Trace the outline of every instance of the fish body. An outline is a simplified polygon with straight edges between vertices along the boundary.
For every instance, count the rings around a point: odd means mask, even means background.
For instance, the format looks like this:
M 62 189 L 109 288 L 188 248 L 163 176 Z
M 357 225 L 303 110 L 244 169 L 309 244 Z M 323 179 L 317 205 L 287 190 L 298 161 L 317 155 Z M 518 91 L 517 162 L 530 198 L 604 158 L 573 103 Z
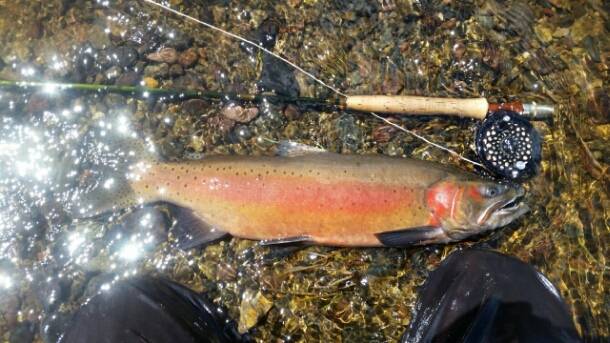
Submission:
M 193 246 L 215 238 L 225 233 L 238 237 L 274 243 L 301 242 L 340 246 L 395 246 L 452 242 L 506 224 L 527 211 L 527 205 L 514 201 L 525 194 L 520 186 L 487 180 L 441 164 L 413 159 L 366 155 L 345 155 L 326 152 L 312 152 L 289 156 L 208 156 L 196 161 L 173 162 L 159 161 L 139 161 L 129 164 L 128 172 L 121 175 L 120 168 L 109 177 L 114 181 L 123 177 L 115 191 L 106 190 L 104 194 L 94 189 L 83 192 L 76 198 L 77 216 L 86 217 L 110 210 L 145 203 L 164 201 L 177 205 L 186 213 L 190 213 L 190 219 L 181 221 L 178 217 L 178 226 L 192 226 L 183 228 L 186 236 L 197 236 L 188 246 Z M 122 155 L 138 156 L 131 149 Z M 515 203 L 512 207 L 503 208 L 510 203 Z

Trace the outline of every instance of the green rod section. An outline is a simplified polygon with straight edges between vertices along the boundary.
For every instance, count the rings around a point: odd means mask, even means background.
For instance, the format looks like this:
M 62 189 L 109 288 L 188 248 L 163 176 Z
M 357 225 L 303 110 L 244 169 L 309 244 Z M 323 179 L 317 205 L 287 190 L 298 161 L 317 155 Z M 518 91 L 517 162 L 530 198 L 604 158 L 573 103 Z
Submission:
M 48 89 L 49 91 L 70 89 L 114 93 L 135 93 L 143 96 L 152 95 L 174 96 L 178 98 L 201 98 L 208 99 L 212 101 L 231 100 L 263 102 L 261 101 L 300 103 L 304 103 L 313 105 L 336 106 L 344 106 L 344 99 L 336 98 L 293 97 L 270 94 L 252 94 L 190 90 L 174 89 L 152 88 L 137 86 L 121 86 L 71 83 L 52 83 L 21 81 L 16 81 L 0 80 L 0 87 L 6 88 L 23 89 L 30 87 Z

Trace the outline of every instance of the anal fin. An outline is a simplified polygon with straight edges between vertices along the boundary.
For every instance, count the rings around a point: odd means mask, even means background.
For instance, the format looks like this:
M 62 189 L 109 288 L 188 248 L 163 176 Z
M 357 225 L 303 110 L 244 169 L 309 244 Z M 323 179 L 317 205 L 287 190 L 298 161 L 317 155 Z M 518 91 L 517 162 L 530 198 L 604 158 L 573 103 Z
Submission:
M 306 235 L 299 235 L 301 236 L 291 237 L 287 237 L 275 239 L 268 239 L 260 241 L 259 245 L 268 245 L 285 244 L 306 243 L 313 243 L 313 241 L 311 237 Z
M 445 243 L 449 242 L 450 240 L 446 235 L 442 228 L 434 226 L 425 226 L 423 227 L 417 227 L 377 233 L 375 235 L 382 244 L 388 247 L 398 247 L 414 245 L 434 244 Z
M 226 235 L 226 232 L 210 224 L 210 223 L 193 211 L 182 207 L 178 207 L 174 214 L 175 216 L 175 221 L 171 233 L 174 240 L 173 246 L 179 249 L 184 250 L 188 249 L 213 241 Z

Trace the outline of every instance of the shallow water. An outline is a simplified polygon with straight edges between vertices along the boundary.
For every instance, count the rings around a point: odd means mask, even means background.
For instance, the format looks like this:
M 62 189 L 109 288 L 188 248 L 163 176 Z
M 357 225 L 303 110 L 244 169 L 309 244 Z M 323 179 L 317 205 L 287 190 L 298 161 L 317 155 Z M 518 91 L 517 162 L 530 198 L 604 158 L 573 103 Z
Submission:
M 276 140 L 289 139 L 343 153 L 401 155 L 440 162 L 484 174 L 482 169 L 391 127 L 367 114 L 314 107 L 261 104 L 256 119 L 235 122 L 223 117 L 223 103 L 162 101 L 152 97 L 59 90 L 0 90 L 0 333 L 6 341 L 51 341 L 57 335 L 37 328 L 61 329 L 61 320 L 49 320 L 52 314 L 64 319 L 89 297 L 118 279 L 137 274 L 163 275 L 204 293 L 214 303 L 225 307 L 244 329 L 256 324 L 258 318 L 245 316 L 253 306 L 261 315 L 254 336 L 260 342 L 350 341 L 397 342 L 409 320 L 418 289 L 430 272 L 453 250 L 476 246 L 515 255 L 543 272 L 561 292 L 586 342 L 610 340 L 609 252 L 608 143 L 609 135 L 608 59 L 610 50 L 610 5 L 596 0 L 480 1 L 314 1 L 174 1 L 173 8 L 258 43 L 262 30 L 271 36 L 270 48 L 345 94 L 397 94 L 468 98 L 484 97 L 491 101 L 532 101 L 556 105 L 555 120 L 532 122 L 543 139 L 541 171 L 525 182 L 531 212 L 505 228 L 460 244 L 402 249 L 343 249 L 317 246 L 286 254 L 247 240 L 229 238 L 203 248 L 183 252 L 170 248 L 167 236 L 172 219 L 166 205 L 160 204 L 116 212 L 94 220 L 73 220 L 63 209 L 61 194 L 77 185 L 90 161 L 91 145 L 82 143 L 88 131 L 101 125 L 129 126 L 153 141 L 165 156 L 176 161 L 197 154 L 265 154 Z M 248 46 L 142 1 L 61 1 L 0 2 L 0 79 L 113 84 L 138 83 L 145 74 L 148 86 L 181 87 L 205 85 L 208 90 L 254 91 L 261 74 L 285 69 Z M 442 116 L 408 117 L 390 116 L 397 123 L 468 158 L 477 158 L 471 146 L 480 121 Z M 291 83 L 275 85 L 290 93 L 298 84 L 301 96 L 337 96 L 331 91 L 296 70 Z M 147 55 L 165 48 L 166 55 L 155 58 L 168 62 L 166 66 Z M 186 70 L 196 73 L 201 78 L 183 77 Z

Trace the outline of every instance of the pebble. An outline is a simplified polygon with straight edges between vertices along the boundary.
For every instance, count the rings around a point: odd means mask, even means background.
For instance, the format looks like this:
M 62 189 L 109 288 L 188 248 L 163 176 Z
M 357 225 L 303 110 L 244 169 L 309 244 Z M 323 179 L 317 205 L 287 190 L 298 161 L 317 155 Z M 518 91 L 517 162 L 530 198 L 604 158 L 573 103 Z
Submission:
M 553 32 L 552 35 L 553 37 L 558 38 L 566 36 L 570 33 L 570 29 L 568 28 L 559 28 Z
M 552 31 L 548 28 L 536 26 L 535 25 L 534 30 L 537 36 L 542 42 L 547 43 L 552 42 L 553 38 L 552 33 Z
M 43 30 L 43 26 L 41 21 L 37 19 L 33 20 L 31 20 L 25 23 L 26 28 L 25 29 L 26 36 L 31 39 L 40 39 L 42 36 Z
M 292 120 L 298 120 L 301 118 L 302 114 L 300 109 L 297 105 L 293 104 L 288 104 L 285 110 L 284 111 L 284 115 L 287 119 Z
M 361 77 L 365 79 L 369 77 L 372 72 L 372 65 L 370 61 L 368 60 L 363 59 L 358 62 L 358 73 Z
M 115 85 L 120 86 L 134 86 L 139 85 L 140 81 L 140 77 L 137 72 L 131 71 L 121 74 L 115 82 Z M 155 82 L 157 82 L 156 79 Z
M 391 140 L 394 136 L 397 130 L 396 128 L 390 125 L 380 125 L 374 130 L 373 134 L 374 140 L 380 143 L 385 143 Z
M 187 49 L 180 55 L 178 63 L 183 67 L 185 68 L 189 68 L 194 66 L 197 62 L 199 58 L 199 55 L 195 50 L 191 49 Z
M 481 50 L 481 54 L 483 62 L 487 65 L 492 68 L 497 68 L 501 60 L 501 52 L 498 47 L 497 47 L 489 41 L 485 41 Z
M 165 63 L 170 64 L 176 63 L 178 59 L 178 55 L 177 51 L 173 48 L 165 48 L 155 52 L 147 55 L 147 59 L 152 61 Z
M 228 70 L 219 63 L 215 61 L 211 61 L 209 65 L 209 69 L 210 73 L 214 76 L 215 81 L 219 83 L 223 83 L 227 82 Z
M 10 334 L 9 343 L 30 343 L 34 341 L 35 335 L 37 331 L 37 324 L 33 323 L 28 320 L 25 320 L 19 324 Z
M 214 117 L 209 119 L 207 123 L 207 125 L 215 131 L 218 132 L 222 133 L 226 133 L 228 132 L 234 127 L 236 123 L 234 120 L 228 119 L 229 118 L 218 116 L 220 117 Z
M 127 46 L 123 46 L 119 47 L 111 47 L 106 49 L 106 53 L 112 64 L 120 67 L 125 68 L 130 66 L 134 64 L 139 58 L 139 54 L 137 50 L 133 47 Z
M 461 59 L 464 55 L 466 50 L 466 47 L 462 40 L 458 41 L 457 41 L 452 48 L 452 51 L 453 57 L 457 60 Z
M 167 78 L 169 75 L 169 67 L 167 63 L 162 63 L 160 64 L 147 66 L 144 70 L 144 75 L 148 77 L 151 77 L 156 79 L 163 78 Z
M 378 93 L 384 95 L 394 95 L 398 93 L 404 86 L 404 80 L 394 73 L 386 75 L 384 82 L 378 86 Z
M 171 77 L 174 77 L 180 76 L 185 73 L 181 65 L 177 64 L 173 64 L 170 66 L 169 73 Z
M 142 80 L 147 88 L 156 88 L 159 86 L 159 82 L 153 78 L 151 77 L 144 77 Z
M 89 29 L 87 33 L 88 40 L 95 49 L 103 49 L 110 46 L 111 42 L 108 36 L 108 33 L 106 33 L 104 28 L 100 26 L 96 25 L 92 25 Z
M 207 110 L 211 104 L 207 101 L 202 99 L 191 99 L 184 102 L 183 106 L 183 110 L 188 114 L 201 114 Z
M 113 66 L 104 73 L 105 77 L 110 80 L 117 79 L 121 76 L 122 71 L 121 67 L 117 66 Z
M 245 123 L 249 122 L 255 118 L 259 115 L 259 109 L 255 107 L 244 108 L 238 105 L 232 103 L 223 108 L 223 113 L 224 117 L 235 121 Z
M 242 296 L 242 300 L 240 308 L 240 316 L 238 326 L 238 333 L 244 333 L 253 326 L 270 310 L 274 303 L 265 298 L 260 291 L 246 290 Z
M 294 122 L 292 122 L 288 124 L 284 130 L 284 134 L 290 139 L 292 140 L 297 139 L 301 138 L 300 137 L 301 130 L 298 124 Z
M 272 19 L 268 19 L 263 22 L 260 28 L 260 43 L 263 47 L 267 49 L 271 49 L 275 46 L 276 38 L 280 31 L 281 24 L 276 20 Z
M 237 272 L 235 267 L 233 264 L 227 263 L 219 263 L 218 265 L 217 263 L 216 274 L 216 279 L 218 280 L 227 281 L 231 281 L 236 280 L 237 276 Z
M 34 93 L 29 99 L 26 105 L 26 110 L 30 113 L 40 113 L 48 109 L 51 104 L 51 100 L 43 94 L 39 93 Z
M 184 75 L 177 78 L 173 80 L 173 86 L 176 88 L 190 90 L 205 90 L 205 83 L 202 77 L 195 73 L 188 70 Z

